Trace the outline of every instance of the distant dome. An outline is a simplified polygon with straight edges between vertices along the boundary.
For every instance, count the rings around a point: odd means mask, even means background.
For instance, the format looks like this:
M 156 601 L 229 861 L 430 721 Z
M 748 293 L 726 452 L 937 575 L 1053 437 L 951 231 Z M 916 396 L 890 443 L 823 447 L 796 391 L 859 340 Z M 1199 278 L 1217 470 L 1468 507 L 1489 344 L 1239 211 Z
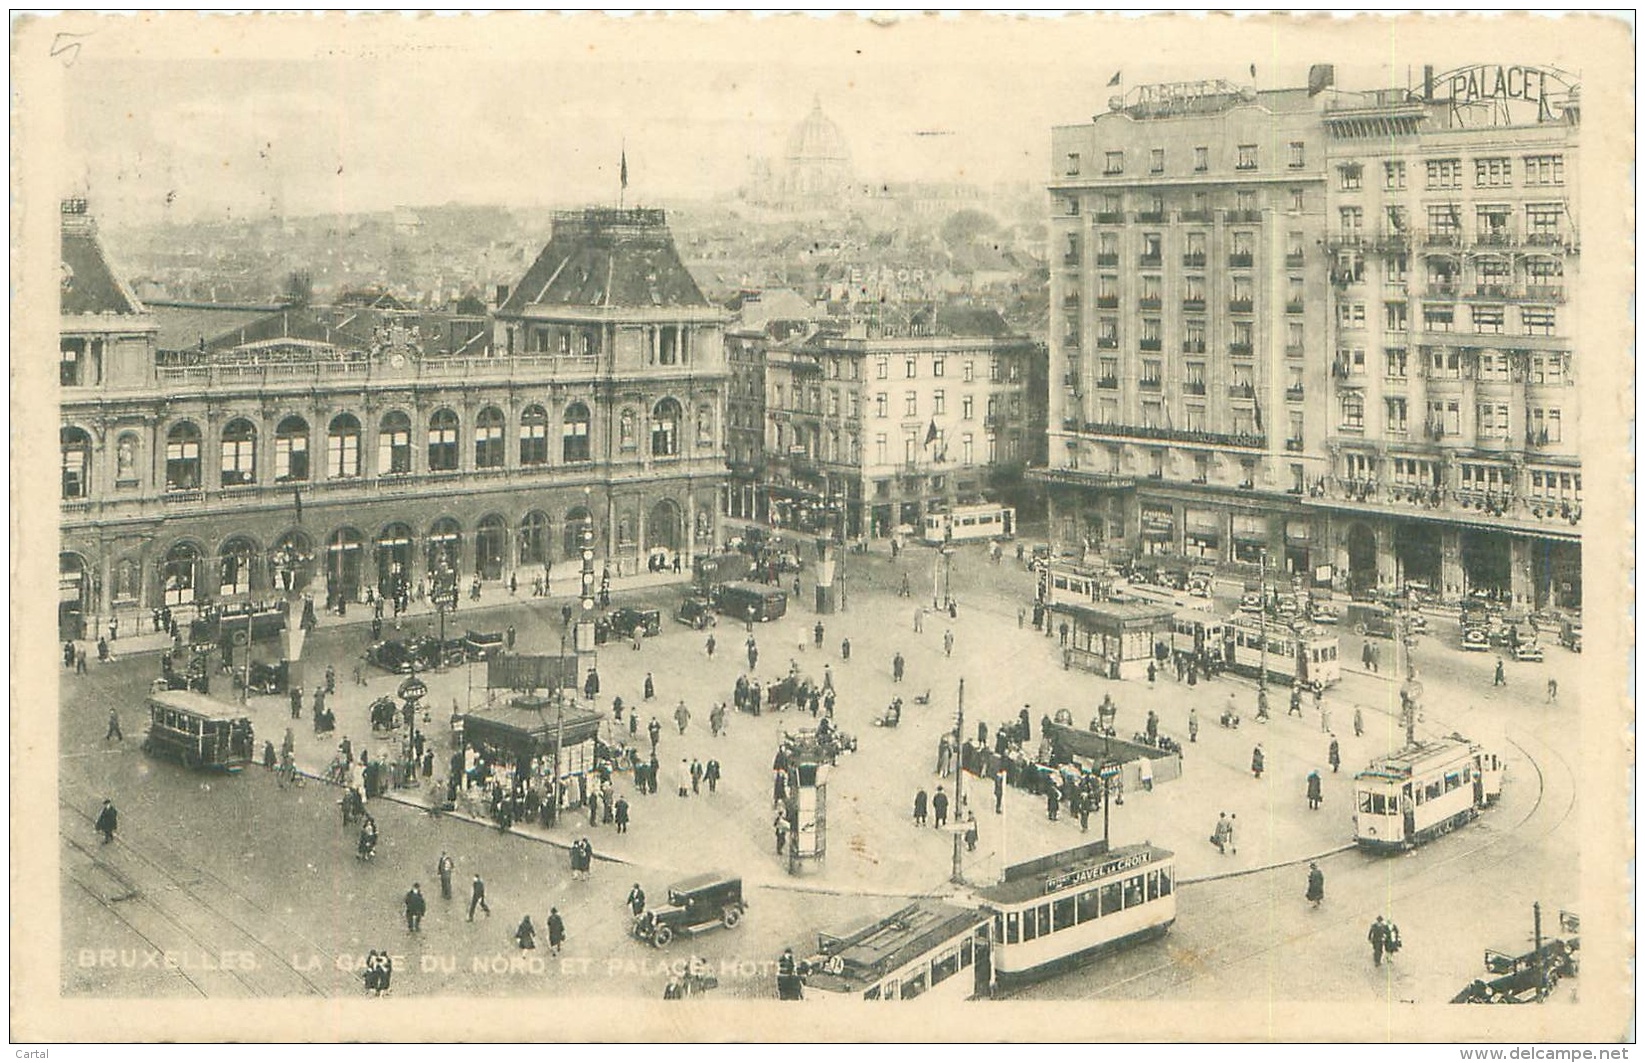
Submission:
M 824 114 L 818 98 L 807 117 L 793 129 L 788 141 L 786 157 L 791 164 L 800 165 L 808 163 L 831 163 L 848 167 L 850 163 L 850 152 L 844 137 L 837 125 Z

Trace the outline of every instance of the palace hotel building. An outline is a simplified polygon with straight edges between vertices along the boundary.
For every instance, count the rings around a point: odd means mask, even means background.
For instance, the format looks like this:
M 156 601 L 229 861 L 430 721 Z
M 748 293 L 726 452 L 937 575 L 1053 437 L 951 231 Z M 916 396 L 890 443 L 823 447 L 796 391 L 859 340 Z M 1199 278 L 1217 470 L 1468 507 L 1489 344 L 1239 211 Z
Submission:
M 1419 586 L 1449 598 L 1481 590 L 1527 605 L 1580 605 L 1581 476 L 1576 441 L 1578 210 L 1575 202 L 1580 86 L 1559 70 L 1487 65 L 1425 77 L 1420 89 L 1350 93 L 1334 87 L 1331 67 L 1315 67 L 1307 87 L 1262 92 L 1217 81 L 1140 86 L 1085 124 L 1053 129 L 1049 464 L 1039 475 L 1049 490 L 1052 538 L 1059 546 L 1293 574 L 1361 591 Z
M 101 631 L 112 616 L 127 633 L 155 608 L 305 590 L 326 601 L 359 601 L 370 586 L 382 592 L 437 572 L 490 580 L 530 574 L 576 553 L 585 527 L 593 530 L 597 552 L 616 574 L 632 572 L 651 554 L 691 556 L 716 545 L 725 472 L 723 314 L 705 299 L 679 258 L 662 211 L 601 209 L 556 214 L 549 242 L 493 313 L 489 340 L 449 354 L 425 349 L 415 328 L 389 324 L 355 337 L 344 331 L 201 343 L 196 351 L 157 353 L 157 311 L 143 305 L 109 262 L 83 200 L 69 200 L 62 209 L 60 624 L 64 637 Z

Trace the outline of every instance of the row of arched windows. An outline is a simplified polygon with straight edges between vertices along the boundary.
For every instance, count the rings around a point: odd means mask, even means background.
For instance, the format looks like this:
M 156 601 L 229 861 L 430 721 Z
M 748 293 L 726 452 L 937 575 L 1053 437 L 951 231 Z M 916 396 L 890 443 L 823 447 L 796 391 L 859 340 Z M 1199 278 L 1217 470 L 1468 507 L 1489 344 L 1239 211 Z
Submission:
M 348 479 L 367 475 L 360 420 L 346 411 L 331 418 L 322 439 L 312 439 L 309 422 L 296 414 L 282 419 L 274 429 L 274 482 L 299 483 L 315 479 Z M 426 471 L 447 472 L 461 469 L 462 430 L 458 413 L 443 407 L 430 416 L 423 441 L 415 439 L 411 417 L 400 409 L 388 412 L 378 424 L 376 476 L 406 475 L 413 471 L 413 446 L 426 446 Z M 167 491 L 187 491 L 203 487 L 203 436 L 196 423 L 181 420 L 169 427 L 164 443 L 164 483 Z M 225 424 L 220 435 L 220 482 L 225 488 L 258 482 L 258 430 L 252 422 L 241 417 Z M 69 500 L 88 497 L 92 446 L 90 435 L 76 426 L 61 429 L 62 497 Z M 503 468 L 507 460 L 508 440 L 507 417 L 499 407 L 487 406 L 476 415 L 471 436 L 475 469 Z M 516 437 L 520 467 L 546 466 L 550 459 L 550 416 L 543 405 L 531 404 L 520 412 Z M 649 452 L 654 457 L 672 457 L 681 454 L 683 409 L 674 398 L 663 398 L 650 411 Z M 560 459 L 564 464 L 591 461 L 591 411 L 585 403 L 575 401 L 566 407 L 560 422 Z M 136 481 L 137 436 L 129 435 L 117 442 L 117 481 Z M 712 410 L 705 405 L 699 412 L 699 444 L 713 443 Z M 622 411 L 622 447 L 637 449 L 632 410 Z M 317 467 L 311 454 L 320 448 Z

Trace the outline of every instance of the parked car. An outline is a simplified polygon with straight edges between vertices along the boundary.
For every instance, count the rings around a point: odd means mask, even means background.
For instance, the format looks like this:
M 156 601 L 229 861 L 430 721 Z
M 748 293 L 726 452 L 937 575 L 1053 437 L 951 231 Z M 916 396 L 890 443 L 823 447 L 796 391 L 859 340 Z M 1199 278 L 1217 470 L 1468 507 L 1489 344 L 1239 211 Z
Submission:
M 1239 612 L 1251 614 L 1260 614 L 1263 610 L 1262 596 L 1255 592 L 1249 592 L 1242 595 L 1238 606 Z
M 1544 655 L 1539 643 L 1533 642 L 1522 642 L 1513 649 L 1513 656 L 1516 661 L 1541 663 L 1544 659 Z
M 469 630 L 462 641 L 464 652 L 468 660 L 487 660 L 503 652 L 505 646 L 503 633 L 499 632 L 477 632 Z
M 715 615 L 712 603 L 707 596 L 693 595 L 683 599 L 675 614 L 675 619 L 700 631 L 713 623 Z
M 1307 609 L 1307 616 L 1310 621 L 1316 624 L 1329 624 L 1333 625 L 1339 622 L 1340 616 L 1334 605 L 1328 602 L 1316 600 L 1311 600 Z
M 740 877 L 724 872 L 711 872 L 679 881 L 668 887 L 666 903 L 649 908 L 634 922 L 633 935 L 659 948 L 667 947 L 678 934 L 695 934 L 720 926 L 730 929 L 738 925 L 746 908 Z
M 1488 651 L 1490 647 L 1490 641 L 1488 633 L 1483 628 L 1470 628 L 1463 633 L 1462 640 L 1462 649 L 1466 651 Z
M 1295 599 L 1287 596 L 1281 596 L 1275 601 L 1273 611 L 1279 617 L 1285 619 L 1296 617 L 1300 611 Z
M 1215 573 L 1213 569 L 1207 568 L 1194 568 L 1189 571 L 1188 575 L 1187 590 L 1193 596 L 1207 598 L 1211 597 L 1215 580 Z
M 387 640 L 371 644 L 365 655 L 368 663 L 390 672 L 403 673 L 424 666 L 419 654 L 420 646 L 412 645 L 422 640 Z
M 1565 617 L 1561 623 L 1559 639 L 1560 644 L 1577 653 L 1582 652 L 1582 622 L 1580 617 Z
M 617 637 L 630 638 L 638 628 L 642 635 L 649 637 L 661 634 L 661 614 L 659 610 L 623 607 L 614 610 L 605 617 L 611 633 Z

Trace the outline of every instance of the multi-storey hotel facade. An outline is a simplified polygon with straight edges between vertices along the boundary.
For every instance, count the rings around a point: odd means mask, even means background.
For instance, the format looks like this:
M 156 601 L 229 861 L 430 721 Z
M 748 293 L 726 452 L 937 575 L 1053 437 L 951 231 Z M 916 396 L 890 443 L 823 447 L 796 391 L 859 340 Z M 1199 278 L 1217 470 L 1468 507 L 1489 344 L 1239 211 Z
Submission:
M 1580 94 L 1564 75 L 1527 68 L 1481 68 L 1428 78 L 1422 90 L 1353 94 L 1325 86 L 1260 92 L 1215 81 L 1140 87 L 1085 124 L 1053 130 L 1051 390 L 1047 482 L 1054 540 L 1129 554 L 1259 567 L 1370 590 L 1417 584 L 1450 597 L 1482 589 L 1527 604 L 1580 602 L 1580 468 L 1575 446 L 1574 286 L 1578 240 L 1572 202 Z
M 557 215 L 549 244 L 495 312 L 489 356 L 428 355 L 407 330 L 382 328 L 367 347 L 286 338 L 202 351 L 195 357 L 156 358 L 153 317 L 110 268 L 83 201 L 69 201 L 63 215 L 60 621 L 65 637 L 116 619 L 122 631 L 145 622 L 150 610 L 303 589 L 334 604 L 360 600 L 369 586 L 384 594 L 440 570 L 464 579 L 522 578 L 578 551 L 585 528 L 614 572 L 632 571 L 649 554 L 691 554 L 715 545 L 725 468 L 723 314 L 706 301 L 679 260 L 661 210 L 595 210 Z

